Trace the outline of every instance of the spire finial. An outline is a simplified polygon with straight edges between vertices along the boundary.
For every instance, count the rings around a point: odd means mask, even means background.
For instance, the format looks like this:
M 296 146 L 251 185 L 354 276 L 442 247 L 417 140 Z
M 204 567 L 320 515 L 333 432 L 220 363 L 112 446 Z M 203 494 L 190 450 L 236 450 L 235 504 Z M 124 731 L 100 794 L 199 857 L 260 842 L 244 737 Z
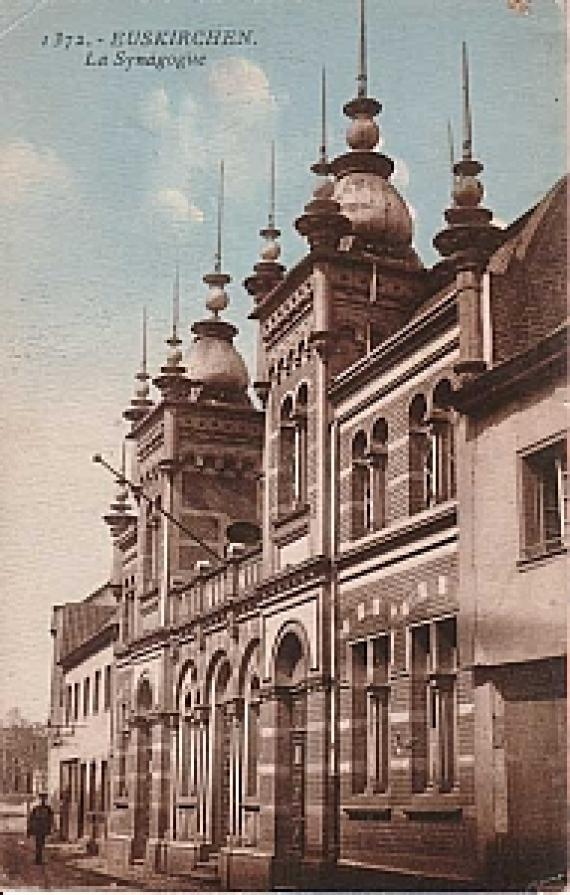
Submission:
M 358 77 L 357 75 L 358 91 L 358 97 L 366 97 L 367 93 L 367 59 L 366 36 L 365 5 L 365 0 L 360 0 L 360 23 L 359 46 Z
M 180 296 L 180 288 L 179 265 L 178 259 L 177 258 L 175 268 L 175 276 L 173 290 L 172 322 L 172 336 L 173 340 L 177 340 L 177 334 L 179 322 Z
M 448 120 L 447 125 L 448 146 L 449 152 L 450 166 L 450 170 L 453 175 L 453 171 L 455 162 L 454 141 L 452 125 L 450 120 Z
M 141 379 L 148 379 L 147 368 L 147 315 L 146 306 L 143 306 L 142 333 L 142 350 L 141 373 Z
M 275 228 L 275 141 L 271 140 L 270 167 L 270 196 L 268 220 L 268 228 Z
M 218 200 L 217 229 L 217 244 L 215 258 L 215 273 L 221 273 L 222 251 L 222 239 L 223 217 L 224 195 L 224 161 L 221 159 L 220 166 L 220 174 Z
M 319 157 L 319 162 L 325 166 L 327 162 L 327 145 L 326 122 L 326 70 L 323 65 L 321 76 L 321 141 Z
M 462 79 L 463 101 L 463 159 L 472 159 L 472 122 L 469 91 L 469 72 L 467 48 L 466 41 L 462 42 Z

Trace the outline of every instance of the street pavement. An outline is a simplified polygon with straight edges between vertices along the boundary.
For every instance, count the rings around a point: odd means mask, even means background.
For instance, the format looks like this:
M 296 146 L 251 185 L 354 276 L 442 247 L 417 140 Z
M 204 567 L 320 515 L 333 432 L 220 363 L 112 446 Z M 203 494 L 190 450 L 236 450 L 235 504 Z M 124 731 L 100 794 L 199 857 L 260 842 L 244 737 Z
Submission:
M 44 864 L 39 866 L 34 863 L 34 841 L 20 833 L 0 833 L 0 888 L 2 892 L 15 889 L 38 890 L 63 890 L 70 889 L 94 892 L 123 890 L 138 891 L 212 891 L 212 887 L 187 878 L 149 875 L 141 868 L 134 868 L 123 875 L 109 873 L 103 860 L 97 857 L 88 857 L 79 847 L 47 842 L 44 854 Z

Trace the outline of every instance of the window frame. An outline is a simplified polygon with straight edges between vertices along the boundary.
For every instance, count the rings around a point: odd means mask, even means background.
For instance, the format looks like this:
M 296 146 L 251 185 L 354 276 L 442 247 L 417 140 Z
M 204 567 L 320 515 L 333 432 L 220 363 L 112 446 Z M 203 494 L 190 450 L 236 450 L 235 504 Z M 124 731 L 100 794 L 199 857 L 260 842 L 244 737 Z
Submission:
M 519 551 L 518 563 L 522 565 L 566 552 L 568 545 L 568 461 L 567 430 L 561 430 L 553 434 L 521 449 L 517 453 L 517 507 Z M 559 536 L 550 545 L 546 536 L 546 526 L 544 510 L 544 496 L 543 492 L 544 478 L 538 478 L 535 464 L 538 465 L 540 455 L 552 451 L 556 455 L 558 448 L 564 465 L 559 467 L 560 480 L 558 484 Z M 540 518 L 537 526 L 540 530 L 540 540 L 532 544 L 528 542 L 525 476 L 526 470 L 534 476 L 540 488 L 539 498 L 540 502 Z

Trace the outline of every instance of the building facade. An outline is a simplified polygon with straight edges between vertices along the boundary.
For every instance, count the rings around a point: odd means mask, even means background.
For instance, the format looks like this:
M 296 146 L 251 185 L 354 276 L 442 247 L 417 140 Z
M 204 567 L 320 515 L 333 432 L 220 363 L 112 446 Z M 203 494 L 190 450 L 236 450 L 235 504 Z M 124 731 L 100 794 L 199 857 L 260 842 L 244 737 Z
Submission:
M 453 167 L 452 202 L 434 242 L 443 259 L 428 270 L 413 249 L 411 212 L 390 181 L 394 161 L 377 151 L 379 103 L 367 93 L 365 54 L 362 50 L 357 96 L 346 104 L 348 151 L 328 161 L 323 138 L 314 192 L 294 226 L 308 240 L 309 252 L 287 272 L 280 262 L 279 233 L 271 212 L 260 259 L 245 284 L 260 333 L 255 382 L 233 344 L 237 329 L 222 317 L 228 301 L 220 247 L 206 283 L 208 316 L 192 325 L 193 341 L 184 356 L 175 310 L 166 363 L 155 378 L 156 400 L 151 399 L 145 352 L 133 400 L 127 409 L 131 498 L 124 487 L 105 518 L 113 540 L 112 592 L 118 619 L 109 728 L 109 808 L 104 849 L 110 865 L 141 862 L 154 871 L 188 874 L 214 867 L 223 887 L 250 890 L 282 885 L 321 886 L 339 878 L 372 886 L 386 872 L 439 879 L 460 886 L 509 885 L 560 869 L 564 861 L 561 815 L 563 723 L 562 620 L 565 549 L 562 371 L 565 339 L 565 182 L 504 232 L 493 225 L 491 211 L 482 206 L 481 164 L 473 158 L 467 78 L 463 154 Z
M 49 764 L 48 789 L 54 811 L 58 837 L 65 841 L 82 841 L 94 843 L 105 838 L 110 799 L 110 767 L 112 734 L 113 672 L 114 658 L 113 645 L 117 638 L 116 599 L 113 589 L 107 583 L 80 602 L 54 606 L 52 620 L 53 656 L 51 706 L 49 722 Z

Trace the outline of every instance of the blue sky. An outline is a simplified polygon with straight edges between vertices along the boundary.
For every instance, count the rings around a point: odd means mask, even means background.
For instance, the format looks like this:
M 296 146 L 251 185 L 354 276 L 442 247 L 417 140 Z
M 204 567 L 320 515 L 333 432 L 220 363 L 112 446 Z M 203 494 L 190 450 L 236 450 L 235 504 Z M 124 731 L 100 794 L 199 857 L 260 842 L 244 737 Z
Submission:
M 97 0 L 4 0 L 0 12 L 0 82 L 5 108 L 0 123 L 0 269 L 4 295 L 0 337 L 2 453 L 0 471 L 4 508 L 0 525 L 2 624 L 0 715 L 17 702 L 28 716 L 41 719 L 47 707 L 51 604 L 82 598 L 108 576 L 110 561 L 109 537 L 101 518 L 113 494 L 113 484 L 89 459 L 97 449 L 117 460 L 124 427 L 120 414 L 130 399 L 139 356 L 139 324 L 143 303 L 149 308 L 151 370 L 163 363 L 175 260 L 180 260 L 182 320 L 186 347 L 190 322 L 203 314 L 205 290 L 200 277 L 213 266 L 217 164 L 222 156 L 227 164 L 224 266 L 234 279 L 228 316 L 242 328 L 238 343 L 252 366 L 255 329 L 246 319 L 251 301 L 240 284 L 259 255 L 258 229 L 266 222 L 270 140 L 277 145 L 277 217 L 283 232 L 283 261 L 291 266 L 305 249 L 291 225 L 311 193 L 310 167 L 319 143 L 318 105 L 320 66 L 327 65 L 329 153 L 343 152 L 345 125 L 341 104 L 355 94 L 357 0 Z M 384 151 L 397 160 L 396 182 L 415 212 L 416 246 L 427 264 L 435 259 L 431 244 L 449 197 L 447 118 L 452 118 L 459 144 L 461 40 L 470 46 L 475 155 L 485 163 L 486 200 L 500 221 L 509 222 L 538 199 L 565 170 L 564 24 L 562 0 L 532 0 L 529 15 L 520 15 L 504 0 L 368 0 L 369 88 L 385 106 L 380 118 Z M 52 44 L 58 31 L 84 36 L 105 53 L 114 30 L 208 28 L 220 25 L 254 30 L 255 46 L 206 48 L 206 64 L 178 71 L 85 65 L 85 47 L 41 46 L 45 35 Z

